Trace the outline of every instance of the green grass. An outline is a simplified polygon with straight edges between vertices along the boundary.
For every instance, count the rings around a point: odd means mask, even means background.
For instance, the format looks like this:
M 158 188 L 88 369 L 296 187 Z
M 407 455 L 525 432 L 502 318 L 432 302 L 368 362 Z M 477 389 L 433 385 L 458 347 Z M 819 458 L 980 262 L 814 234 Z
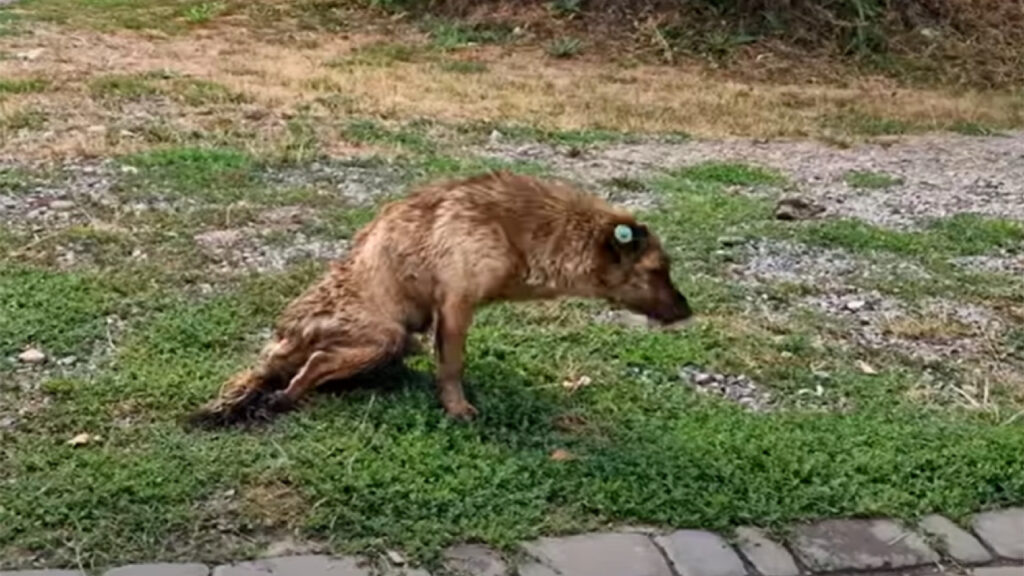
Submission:
M 486 63 L 472 60 L 461 60 L 447 59 L 439 62 L 438 67 L 441 71 L 458 74 L 478 74 L 486 72 L 488 69 Z
M 50 85 L 49 81 L 44 79 L 38 78 L 12 79 L 8 78 L 0 78 L 0 95 L 5 94 L 16 94 L 33 93 L 45 91 Z
M 366 66 L 385 67 L 400 63 L 406 63 L 414 61 L 418 53 L 417 48 L 407 44 L 382 41 L 368 44 L 361 47 L 349 56 L 332 60 L 326 63 L 330 66 L 339 67 L 357 65 Z
M 472 45 L 483 44 L 491 44 L 507 42 L 512 36 L 512 27 L 502 23 L 470 23 L 441 19 L 426 19 L 425 25 L 433 46 L 441 51 L 450 50 Z
M 182 77 L 171 71 L 155 71 L 141 74 L 119 74 L 99 76 L 89 81 L 90 95 L 99 100 L 108 102 L 137 101 L 161 97 L 170 99 L 194 107 L 222 104 L 237 104 L 246 101 L 245 96 L 234 92 L 219 83 L 196 78 Z
M 161 148 L 121 158 L 121 164 L 137 169 L 137 174 L 123 183 L 122 189 L 129 191 L 135 186 L 171 192 L 176 195 L 209 199 L 232 200 L 241 198 L 256 183 L 258 166 L 256 159 L 242 151 L 230 148 L 204 147 L 186 147 Z
M 397 148 L 399 150 L 419 154 L 428 153 L 435 151 L 435 145 L 426 133 L 427 125 L 419 124 L 414 124 L 398 127 L 391 127 L 372 119 L 364 119 L 350 120 L 342 131 L 343 138 L 353 142 Z
M 858 189 L 885 189 L 902 184 L 902 179 L 892 175 L 880 172 L 868 171 L 849 171 L 844 176 L 844 180 L 850 187 Z
M 813 243 L 843 248 L 855 252 L 885 252 L 924 259 L 946 259 L 951 257 L 978 255 L 995 252 L 1004 249 L 1024 249 L 1024 225 L 1016 221 L 985 217 L 973 214 L 962 214 L 932 221 L 923 231 L 899 231 L 876 227 L 856 220 L 836 220 L 812 225 L 801 233 Z
M 737 163 L 715 162 L 709 161 L 682 168 L 674 171 L 673 175 L 677 178 L 693 182 L 734 186 L 750 186 L 767 185 L 776 186 L 785 183 L 785 178 L 777 172 L 757 166 Z
M 640 215 L 671 249 L 675 276 L 701 316 L 683 332 L 642 331 L 592 321 L 607 305 L 579 299 L 544 305 L 495 305 L 479 311 L 468 341 L 466 389 L 482 416 L 468 425 L 446 420 L 433 393 L 431 356 L 409 359 L 408 369 L 385 372 L 364 387 L 323 391 L 263 429 L 190 433 L 177 420 L 213 396 L 226 377 L 251 363 L 279 309 L 321 273 L 320 264 L 299 265 L 283 272 L 220 279 L 195 258 L 194 233 L 231 226 L 265 226 L 260 216 L 271 206 L 302 206 L 318 217 L 300 230 L 311 237 L 346 237 L 377 214 L 375 205 L 346 206 L 333 192 L 335 183 L 310 183 L 310 190 L 282 189 L 264 178 L 267 171 L 303 171 L 310 157 L 310 119 L 297 119 L 295 161 L 284 167 L 234 148 L 168 147 L 118 159 L 138 171 L 121 173 L 114 192 L 185 198 L 182 211 L 118 215 L 122 233 L 75 227 L 54 238 L 55 245 L 79 244 L 98 257 L 74 270 L 43 269 L 0 250 L 0 359 L 35 344 L 52 356 L 87 355 L 99 342 L 106 356 L 98 368 L 41 374 L 37 393 L 0 387 L 0 411 L 41 395 L 46 406 L 0 438 L 0 568 L 20 567 L 35 556 L 50 564 L 96 568 L 136 561 L 227 561 L 258 554 L 268 542 L 292 534 L 324 542 L 335 552 L 373 553 L 393 548 L 430 565 L 448 543 L 478 541 L 510 549 L 522 539 L 605 527 L 610 522 L 722 530 L 749 523 L 774 528 L 819 517 L 883 515 L 909 519 L 934 511 L 959 519 L 981 508 L 1024 503 L 1024 423 L 1001 425 L 1007 414 L 939 408 L 909 396 L 923 381 L 920 367 L 888 354 L 869 357 L 878 374 L 865 376 L 856 366 L 866 351 L 828 341 L 829 327 L 812 315 L 794 313 L 771 323 L 749 311 L 752 302 L 806 295 L 800 287 L 774 286 L 764 293 L 736 282 L 716 257 L 723 236 L 787 238 L 854 251 L 864 258 L 888 257 L 931 262 L 953 255 L 1015 250 L 1024 240 L 1021 224 L 967 215 L 937 221 L 918 231 L 889 231 L 850 221 L 810 222 L 798 227 L 772 220 L 772 199 L 729 193 L 728 186 L 783 186 L 782 176 L 754 165 L 708 163 L 674 169 L 649 180 L 615 179 L 612 185 L 627 192 L 653 194 L 658 206 Z M 379 122 L 349 124 L 354 139 L 397 147 L 399 157 L 348 160 L 333 167 L 344 173 L 376 172 L 410 183 L 501 168 L 545 175 L 547 166 L 456 155 L 424 145 L 431 124 L 396 127 Z M 692 363 L 723 373 L 744 373 L 771 391 L 779 403 L 776 411 L 754 415 L 726 400 L 697 393 L 679 379 L 679 368 Z M 150 270 L 131 264 L 123 252 L 139 244 L 151 252 Z M 821 385 L 820 407 L 845 406 L 847 411 L 798 408 Z M 83 431 L 102 439 L 74 449 L 64 442 Z M 570 393 L 561 382 L 583 374 L 593 384 Z M 1009 353 L 1022 354 L 1019 329 L 1003 337 Z M 1018 301 L 1021 286 L 1005 279 L 1003 302 Z M 107 317 L 118 316 L 125 328 L 107 342 Z M 548 457 L 554 449 L 567 449 L 578 458 L 560 463 Z M 17 187 L 30 176 L 15 171 L 0 175 Z M 0 360 L 0 381 L 16 372 Z M 94 218 L 113 218 L 97 207 Z
M 554 58 L 563 59 L 568 59 L 579 55 L 582 49 L 582 41 L 577 38 L 569 37 L 561 37 L 551 42 L 547 47 L 547 53 Z

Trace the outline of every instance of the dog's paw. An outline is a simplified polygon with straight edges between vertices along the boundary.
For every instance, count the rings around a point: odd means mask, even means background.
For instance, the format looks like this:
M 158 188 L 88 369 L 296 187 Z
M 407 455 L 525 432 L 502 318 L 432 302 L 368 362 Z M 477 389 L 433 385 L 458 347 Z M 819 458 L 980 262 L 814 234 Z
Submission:
M 444 406 L 446 412 L 449 417 L 455 420 L 465 422 L 473 420 L 480 412 L 471 404 L 467 401 L 464 400 L 460 402 L 452 402 Z
M 295 407 L 295 401 L 282 390 L 278 390 L 269 394 L 265 398 L 265 405 L 267 409 L 273 412 L 285 412 L 293 410 Z

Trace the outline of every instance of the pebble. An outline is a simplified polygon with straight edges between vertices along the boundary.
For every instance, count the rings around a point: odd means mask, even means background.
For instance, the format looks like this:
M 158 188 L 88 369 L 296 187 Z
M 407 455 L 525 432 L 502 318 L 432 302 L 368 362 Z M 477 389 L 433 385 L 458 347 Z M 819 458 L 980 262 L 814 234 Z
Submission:
M 815 203 L 807 199 L 799 197 L 784 197 L 778 201 L 774 214 L 776 219 L 786 221 L 792 221 L 807 220 L 815 218 L 825 212 L 825 207 Z
M 866 302 L 862 300 L 852 300 L 845 303 L 845 308 L 851 312 L 855 312 L 859 311 L 865 307 Z
M 29 348 L 18 355 L 18 360 L 23 363 L 28 364 L 42 364 L 47 360 L 47 356 L 41 351 L 35 348 Z
M 49 207 L 51 210 L 60 211 L 64 211 L 69 210 L 75 207 L 75 202 L 68 200 L 55 200 L 49 203 Z
M 723 397 L 739 404 L 750 411 L 763 411 L 770 408 L 771 400 L 771 394 L 762 388 L 745 375 L 730 375 L 711 372 L 692 365 L 687 365 L 680 369 L 679 374 L 683 381 L 692 384 L 699 392 L 717 395 Z

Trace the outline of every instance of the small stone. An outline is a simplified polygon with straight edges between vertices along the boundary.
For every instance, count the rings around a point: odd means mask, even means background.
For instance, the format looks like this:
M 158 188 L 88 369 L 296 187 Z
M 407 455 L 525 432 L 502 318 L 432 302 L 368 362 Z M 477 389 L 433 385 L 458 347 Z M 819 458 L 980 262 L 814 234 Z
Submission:
M 879 372 L 872 366 L 866 362 L 862 361 L 857 361 L 857 366 L 860 371 L 864 374 L 869 375 L 875 375 Z
M 845 307 L 848 311 L 855 312 L 862 310 L 866 306 L 866 302 L 862 300 L 854 300 L 848 301 L 845 305 Z
M 78 360 L 76 356 L 67 356 L 61 358 L 57 360 L 57 364 L 61 366 L 70 366 L 75 364 Z
M 790 554 L 783 546 L 768 538 L 761 529 L 749 527 L 742 527 L 737 529 L 738 547 L 743 556 L 764 576 L 799 576 L 799 570 Z
M 707 373 L 699 372 L 694 375 L 692 379 L 695 384 L 701 386 L 706 385 L 710 383 L 715 379 L 714 375 Z
M 991 554 L 970 534 L 960 528 L 947 518 L 937 515 L 929 515 L 921 520 L 919 527 L 922 531 L 940 540 L 949 556 L 963 564 L 979 564 L 988 562 L 992 560 Z
M 82 446 L 100 438 L 88 433 L 80 433 L 67 441 L 67 445 L 74 447 Z
M 33 61 L 37 59 L 45 52 L 45 48 L 37 48 L 25 51 L 15 54 L 18 59 L 29 61 Z
M 563 576 L 670 576 L 671 572 L 659 551 L 647 537 L 641 534 L 607 533 L 584 534 L 558 538 L 544 538 L 524 544 L 526 551 L 546 567 Z M 529 574 L 538 576 L 549 573 L 534 567 Z
M 501 132 L 497 130 L 492 130 L 489 136 L 489 141 L 492 145 L 497 144 L 502 140 L 503 136 Z
M 508 571 L 508 567 L 501 555 L 485 546 L 477 544 L 462 544 L 448 548 L 443 554 L 445 568 L 457 576 L 505 576 Z
M 29 348 L 18 355 L 18 360 L 23 363 L 28 364 L 42 364 L 47 360 L 47 356 L 41 351 L 35 348 Z
M 86 128 L 86 132 L 96 134 L 102 133 L 106 132 L 107 128 L 105 125 L 93 125 Z
M 940 558 L 919 536 L 904 529 L 893 521 L 885 519 L 866 520 L 862 519 L 830 520 L 796 527 L 793 551 L 808 568 L 815 572 L 823 572 L 845 570 L 872 570 L 905 568 L 938 562 Z
M 104 576 L 207 576 L 209 573 L 209 568 L 204 565 L 196 563 L 184 563 L 180 564 L 164 563 L 156 564 L 134 564 L 112 569 L 104 573 Z
M 993 550 L 1001 557 L 1016 560 L 1024 560 L 1024 507 L 1020 507 L 978 514 L 974 517 L 972 525 L 976 534 Z
M 806 199 L 798 197 L 787 197 L 779 200 L 776 206 L 775 213 L 775 218 L 779 220 L 788 221 L 795 221 L 812 219 L 822 214 L 825 210 L 825 208 Z
M 746 576 L 746 569 L 736 552 L 718 535 L 710 532 L 695 530 L 681 530 L 655 539 L 665 552 L 677 571 L 682 576 Z
M 13 429 L 17 424 L 17 419 L 12 416 L 5 416 L 0 418 L 0 430 L 7 429 Z
M 572 460 L 576 457 L 572 453 L 564 449 L 555 449 L 550 455 L 550 459 L 554 461 L 565 461 Z
M 64 211 L 69 210 L 75 207 L 75 202 L 68 200 L 63 200 L 59 199 L 50 202 L 48 206 L 51 210 L 60 211 Z
M 121 172 L 125 174 L 133 175 L 138 173 L 140 171 L 137 167 L 129 165 L 121 165 Z
M 406 559 L 402 554 L 395 550 L 387 550 L 386 555 L 389 561 L 393 564 L 397 566 L 401 566 L 406 564 Z

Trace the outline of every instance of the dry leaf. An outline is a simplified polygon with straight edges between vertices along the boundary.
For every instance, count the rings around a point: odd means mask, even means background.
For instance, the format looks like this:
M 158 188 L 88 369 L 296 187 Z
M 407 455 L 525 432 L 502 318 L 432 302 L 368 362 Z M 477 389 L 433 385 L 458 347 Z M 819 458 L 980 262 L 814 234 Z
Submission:
M 550 459 L 556 461 L 562 461 L 571 460 L 575 458 L 573 454 L 566 450 L 562 449 L 556 449 L 550 454 Z
M 863 361 L 858 361 L 857 366 L 862 373 L 869 375 L 874 375 L 878 373 L 876 369 L 869 364 Z
M 592 383 L 592 379 L 588 376 L 581 376 L 575 379 L 566 380 L 562 383 L 563 387 L 570 391 L 574 391 L 578 389 L 589 385 Z
M 99 438 L 87 433 L 80 433 L 67 441 L 67 444 L 71 446 L 81 446 L 89 443 Z

